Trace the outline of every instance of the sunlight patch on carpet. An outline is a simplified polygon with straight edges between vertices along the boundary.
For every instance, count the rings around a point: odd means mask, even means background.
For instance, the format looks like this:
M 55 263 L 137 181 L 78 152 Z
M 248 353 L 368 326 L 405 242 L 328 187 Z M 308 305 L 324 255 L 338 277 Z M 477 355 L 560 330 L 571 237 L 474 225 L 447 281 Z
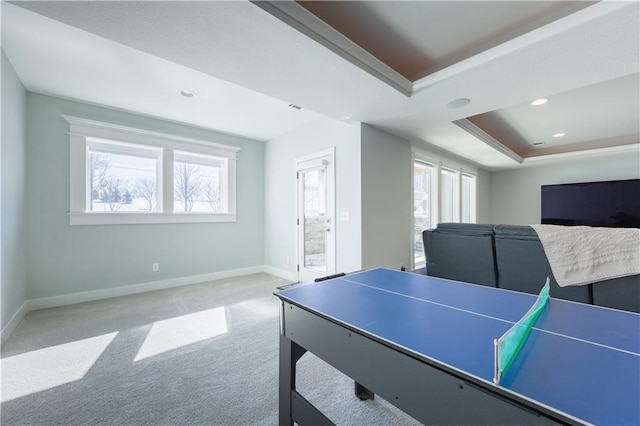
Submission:
M 54 388 L 61 385 L 82 379 L 113 340 L 118 332 L 111 333 L 32 351 L 2 359 L 2 384 L 1 401 L 5 402 L 34 393 Z
M 155 322 L 152 327 L 133 361 L 139 361 L 172 350 L 210 338 L 227 333 L 228 329 L 226 317 L 225 306 Z
M 278 317 L 279 313 L 279 305 L 277 300 L 265 299 L 253 299 L 238 303 L 230 307 L 231 312 L 233 315 L 237 310 L 239 314 L 246 315 L 250 315 L 251 318 L 255 319 L 259 317 L 261 318 Z

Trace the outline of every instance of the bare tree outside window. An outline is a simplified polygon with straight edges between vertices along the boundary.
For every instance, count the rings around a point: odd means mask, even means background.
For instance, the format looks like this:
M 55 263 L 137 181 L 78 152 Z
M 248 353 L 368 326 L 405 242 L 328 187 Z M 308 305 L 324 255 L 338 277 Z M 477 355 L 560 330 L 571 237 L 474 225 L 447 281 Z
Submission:
M 207 179 L 203 193 L 206 200 L 210 205 L 213 211 L 217 212 L 221 210 L 220 197 L 220 192 L 219 183 L 218 179 Z
M 90 176 L 91 182 L 92 200 L 100 198 L 100 193 L 109 175 L 109 171 L 111 167 L 111 163 L 109 155 L 101 154 L 103 153 L 90 152 Z
M 156 160 L 132 155 L 94 151 L 89 151 L 89 176 L 91 188 L 90 211 L 108 212 L 125 211 L 129 212 L 142 211 L 155 211 L 156 182 L 153 178 L 156 174 Z
M 203 181 L 199 173 L 200 166 L 186 163 L 175 163 L 174 170 L 174 187 L 175 199 L 182 202 L 186 213 L 192 210 L 195 203 L 199 198 Z
M 122 191 L 119 181 L 113 179 L 110 175 L 110 171 L 112 167 L 111 156 L 103 153 L 91 152 L 90 159 L 91 198 L 93 203 L 98 200 L 108 204 L 110 211 L 117 211 L 121 205 Z
M 155 211 L 156 195 L 156 181 L 152 179 L 145 178 L 138 179 L 134 193 L 137 196 L 144 199 L 147 205 L 149 211 Z
M 110 211 L 115 211 L 119 210 L 122 205 L 123 201 L 123 187 L 119 179 L 115 179 L 110 177 L 107 177 L 101 189 L 101 193 L 100 193 L 102 201 L 108 204 Z

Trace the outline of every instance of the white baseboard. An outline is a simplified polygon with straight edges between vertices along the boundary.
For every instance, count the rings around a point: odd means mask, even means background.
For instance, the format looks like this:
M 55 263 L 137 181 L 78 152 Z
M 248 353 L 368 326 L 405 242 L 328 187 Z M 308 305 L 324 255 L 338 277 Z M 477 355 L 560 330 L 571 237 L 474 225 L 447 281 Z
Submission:
M 28 305 L 28 301 L 25 301 L 19 309 L 15 313 L 9 321 L 5 326 L 0 332 L 0 344 L 4 344 L 6 340 L 11 334 L 17 325 L 22 319 L 29 311 Z
M 290 281 L 296 281 L 296 276 L 295 272 L 288 271 L 273 267 L 264 265 L 264 272 L 278 277 Z
M 261 265 L 250 267 L 168 279 L 104 289 L 73 293 L 69 294 L 27 300 L 18 310 L 7 324 L 0 332 L 0 342 L 4 343 L 17 325 L 28 312 L 43 309 L 99 300 L 109 298 L 129 295 L 158 290 L 223 279 L 232 277 L 264 272 L 279 276 L 275 273 L 267 271 L 268 267 Z
M 123 296 L 164 289 L 199 283 L 255 273 L 264 272 L 264 266 L 255 266 L 246 268 L 209 273 L 168 279 L 105 289 L 81 292 L 64 295 L 27 300 L 29 311 L 49 308 L 63 306 L 115 297 Z

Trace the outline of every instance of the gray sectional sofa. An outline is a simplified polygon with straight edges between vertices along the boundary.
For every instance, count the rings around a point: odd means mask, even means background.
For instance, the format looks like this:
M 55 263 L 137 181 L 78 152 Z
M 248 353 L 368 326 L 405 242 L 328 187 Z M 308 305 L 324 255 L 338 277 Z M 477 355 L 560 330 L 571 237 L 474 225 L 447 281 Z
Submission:
M 541 290 L 546 278 L 550 278 L 550 293 L 551 297 L 598 305 L 640 313 L 640 275 L 618 278 L 582 286 L 560 287 L 554 277 L 540 241 L 534 229 L 528 226 L 444 223 L 433 229 L 423 231 L 423 241 L 425 250 L 427 275 L 530 293 L 536 294 Z

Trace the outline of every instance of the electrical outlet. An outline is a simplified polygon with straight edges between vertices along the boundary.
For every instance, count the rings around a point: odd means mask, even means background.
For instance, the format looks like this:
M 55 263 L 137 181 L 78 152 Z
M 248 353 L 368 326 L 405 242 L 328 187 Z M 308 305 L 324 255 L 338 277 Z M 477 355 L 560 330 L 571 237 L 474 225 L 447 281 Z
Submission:
M 152 266 L 152 271 L 154 272 L 158 272 L 159 270 L 159 263 L 153 263 Z

